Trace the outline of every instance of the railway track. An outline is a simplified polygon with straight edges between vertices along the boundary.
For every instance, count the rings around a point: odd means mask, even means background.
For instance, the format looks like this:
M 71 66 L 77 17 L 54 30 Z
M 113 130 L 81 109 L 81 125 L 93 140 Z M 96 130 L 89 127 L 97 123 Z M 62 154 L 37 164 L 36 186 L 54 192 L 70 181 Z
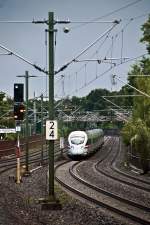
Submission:
M 80 165 L 85 162 L 77 162 L 69 161 L 62 164 L 56 167 L 56 179 L 59 183 L 72 192 L 85 199 L 97 205 L 97 206 L 101 206 L 110 210 L 125 217 L 137 222 L 141 224 L 150 224 L 150 215 L 149 217 L 150 208 L 116 195 L 89 182 L 78 174 L 78 169 Z M 106 159 L 107 163 L 112 170 L 119 170 L 116 168 L 114 168 L 115 162 L 114 158 L 119 154 L 119 149 L 114 155 L 113 160 L 110 161 L 109 157 L 113 150 L 113 146 L 117 144 L 115 138 L 112 139 L 108 138 L 105 141 L 104 147 L 98 152 L 104 153 L 100 155 L 100 160 L 94 164 L 96 170 L 99 168 L 97 172 L 101 173 L 102 172 L 99 165 L 104 163 Z M 1 162 L 0 167 L 0 172 L 3 172 L 7 170 L 16 166 L 16 159 L 14 155 L 11 158 L 6 160 L 2 159 L 0 161 Z M 38 152 L 32 152 L 30 156 L 30 163 L 40 163 L 41 150 L 36 151 Z M 44 150 L 44 159 L 46 163 L 47 157 L 47 152 L 48 151 Z M 120 181 L 119 177 L 117 181 L 127 183 L 123 177 Z M 103 169 L 103 175 L 108 177 L 108 173 Z M 93 160 L 95 163 L 96 155 L 90 159 L 86 161 Z M 60 154 L 59 150 L 55 150 L 55 156 Z M 25 156 L 23 155 L 21 160 L 23 164 L 25 161 Z M 111 179 L 116 179 L 115 176 L 112 176 Z M 61 178 L 65 177 L 65 181 Z M 130 181 L 127 185 L 131 185 Z M 66 179 L 68 183 L 66 183 Z
M 43 151 L 43 161 L 42 163 L 41 156 L 41 149 L 33 150 L 35 151 L 31 150 L 31 152 L 29 149 L 29 165 L 35 164 L 36 163 L 38 164 L 45 163 L 43 164 L 47 163 L 48 157 L 48 151 L 46 147 L 46 145 Z M 15 154 L 13 154 L 8 157 L 0 159 L 0 173 L 2 173 L 8 170 L 16 167 L 16 158 Z M 55 150 L 54 157 L 55 159 L 59 157 L 61 154 L 61 152 L 59 148 L 59 143 L 56 143 L 55 146 Z M 21 161 L 21 165 L 25 165 L 25 152 L 23 151 L 20 159 Z M 63 149 L 63 153 L 65 153 L 65 151 L 67 150 Z
M 11 183 L 12 179 L 8 179 L 8 177 L 14 176 L 14 174 L 15 170 L 11 170 L 15 168 L 16 168 L 16 158 L 15 154 L 13 154 L 7 158 L 0 159 L 0 174 L 2 178 L 5 182 L 0 183 L 1 192 L 0 195 L 0 224 L 19 224 L 25 225 L 34 224 L 44 224 L 46 223 L 40 221 L 45 219 L 41 219 L 38 215 L 36 217 L 33 209 L 30 203 L 30 198 L 28 197 L 29 193 L 22 194 L 20 190 L 22 189 L 22 185 L 16 186 L 15 182 Z M 34 151 L 29 151 L 29 169 L 31 165 L 34 168 L 38 168 L 37 165 L 40 165 L 41 161 L 41 151 L 39 148 L 36 152 L 34 148 Z M 55 148 L 54 159 L 56 160 L 62 154 L 59 148 L 59 143 L 55 143 Z M 48 158 L 48 152 L 46 148 L 44 148 L 43 166 L 47 166 Z M 23 155 L 21 157 L 21 164 L 24 165 L 25 163 L 25 154 L 23 151 Z M 23 182 L 23 186 L 26 185 L 26 181 L 24 179 Z M 45 192 L 46 188 L 45 185 L 46 181 L 43 186 Z M 64 148 L 63 152 L 64 154 L 66 150 Z M 32 175 L 29 179 L 32 181 Z M 27 185 L 30 186 L 31 182 Z M 47 168 L 42 168 L 43 170 Z M 12 207 L 12 203 L 13 201 L 13 205 Z M 7 222 L 8 219 L 8 223 Z
M 111 166 L 110 166 L 113 171 L 119 175 L 123 176 L 125 180 L 125 176 L 128 180 L 129 177 L 132 181 L 133 183 L 133 179 L 139 183 L 143 184 L 142 185 L 142 187 L 144 183 L 145 184 L 149 186 L 149 191 L 150 189 L 150 178 L 148 177 L 138 176 L 141 174 L 137 173 L 139 174 L 132 173 L 131 175 L 131 170 L 129 173 L 127 170 L 125 171 L 119 169 L 117 165 L 120 164 L 120 160 L 121 150 L 122 149 L 120 145 L 120 147 L 117 155 L 118 160 L 116 159 L 115 161 L 115 159 L 111 162 Z M 121 143 L 120 144 L 121 146 Z
M 136 188 L 140 189 L 144 191 L 150 192 L 150 182 L 146 181 L 131 175 L 127 174 L 124 172 L 123 172 L 116 167 L 116 159 L 120 153 L 121 149 L 120 147 L 120 143 L 119 142 L 119 146 L 113 157 L 109 160 L 108 161 L 108 165 L 109 171 L 107 171 L 107 167 L 105 170 L 105 168 L 100 166 L 101 162 L 105 160 L 100 160 L 96 162 L 94 166 L 96 171 L 97 171 L 102 174 L 110 178 L 115 179 L 115 180 Z
M 73 161 L 62 165 L 61 167 L 59 166 L 56 170 L 56 180 L 63 186 L 72 192 L 85 199 L 97 205 L 97 206 L 101 206 L 127 218 L 132 219 L 132 221 L 137 222 L 141 224 L 150 224 L 150 208 L 135 201 L 130 200 L 124 197 L 125 196 L 120 196 L 112 192 L 102 188 L 85 179 L 79 175 L 79 165 L 80 165 L 85 162 L 73 162 Z M 111 151 L 112 153 L 112 148 L 108 147 L 106 152 L 101 158 L 98 163 L 102 162 L 103 164 L 106 159 L 108 165 L 110 166 L 107 160 L 110 156 Z M 116 145 L 116 141 L 112 140 L 112 146 Z M 103 176 L 104 176 L 108 178 L 107 173 L 103 174 Z M 112 177 L 111 176 L 111 180 L 116 178 Z M 106 144 L 110 145 L 110 141 Z M 91 162 L 94 159 L 92 158 Z M 101 167 L 104 168 L 104 165 Z M 106 151 L 106 147 L 105 145 L 105 149 Z M 111 182 L 110 180 L 110 184 L 111 186 Z M 65 177 L 64 179 L 62 178 Z
M 16 142 L 14 141 L 0 141 L 0 159 L 7 156 L 9 157 L 11 155 L 15 154 L 15 150 Z M 29 148 L 36 148 L 42 145 L 42 141 L 45 145 L 45 141 L 43 142 L 43 140 L 41 136 L 40 135 L 36 135 L 34 136 L 30 136 L 28 142 Z M 26 147 L 26 142 L 25 138 L 21 139 L 20 140 L 20 146 L 23 151 L 24 151 L 25 145 Z

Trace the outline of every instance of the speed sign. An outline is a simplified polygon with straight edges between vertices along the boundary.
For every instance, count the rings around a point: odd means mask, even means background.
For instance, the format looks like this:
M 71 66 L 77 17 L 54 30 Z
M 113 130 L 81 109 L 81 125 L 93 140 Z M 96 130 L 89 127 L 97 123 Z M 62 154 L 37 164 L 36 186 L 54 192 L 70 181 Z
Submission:
M 46 123 L 46 140 L 56 140 L 58 137 L 58 128 L 57 121 L 55 120 L 47 120 Z

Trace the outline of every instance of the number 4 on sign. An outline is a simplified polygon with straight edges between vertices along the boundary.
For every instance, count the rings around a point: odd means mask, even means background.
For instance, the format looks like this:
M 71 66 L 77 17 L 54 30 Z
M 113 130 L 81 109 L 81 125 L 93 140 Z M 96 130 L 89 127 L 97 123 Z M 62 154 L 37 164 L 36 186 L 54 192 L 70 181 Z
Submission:
M 57 121 L 55 120 L 47 120 L 46 123 L 46 140 L 55 140 L 59 137 L 58 136 L 57 133 L 58 135 Z

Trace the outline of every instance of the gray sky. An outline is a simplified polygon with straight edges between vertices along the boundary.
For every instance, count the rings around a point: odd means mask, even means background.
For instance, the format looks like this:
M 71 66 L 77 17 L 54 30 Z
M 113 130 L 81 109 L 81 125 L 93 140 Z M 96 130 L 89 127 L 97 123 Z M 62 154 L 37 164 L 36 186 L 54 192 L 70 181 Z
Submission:
M 48 11 L 54 12 L 55 19 L 64 20 L 68 19 L 73 22 L 67 25 L 70 29 L 70 33 L 64 34 L 63 29 L 64 25 L 54 25 L 57 29 L 55 53 L 55 70 L 71 60 L 113 25 L 106 23 L 90 23 L 88 24 L 74 23 L 80 21 L 89 21 L 103 16 L 131 3 L 135 2 L 135 0 L 79 0 L 22 0 L 0 0 L 0 21 L 27 21 L 48 19 Z M 150 12 L 150 0 L 142 0 L 131 6 L 118 11 L 97 21 L 106 21 L 123 20 L 112 31 L 107 37 L 105 36 L 95 45 L 79 58 L 79 60 L 92 59 L 101 59 L 113 57 L 121 58 L 121 56 L 126 57 L 133 58 L 146 53 L 145 45 L 138 42 L 142 36 L 141 26 L 147 19 Z M 92 90 L 96 88 L 105 88 L 109 90 L 119 90 L 123 84 L 118 81 L 116 85 L 112 85 L 111 80 L 111 75 L 114 74 L 120 75 L 121 79 L 125 81 L 131 64 L 137 62 L 134 60 L 112 68 L 109 72 L 105 73 L 112 65 L 104 63 L 99 64 L 95 62 L 84 62 L 72 63 L 67 69 L 55 76 L 55 96 L 60 97 L 75 95 L 78 96 L 85 96 Z M 46 68 L 46 57 L 45 34 L 46 25 L 15 23 L 0 23 L 0 44 L 16 52 L 31 62 L 36 64 L 42 68 Z M 30 78 L 29 83 L 29 87 L 30 97 L 33 97 L 34 90 L 37 97 L 46 91 L 46 78 L 45 74 L 38 71 L 32 67 L 14 56 L 0 55 L 0 91 L 5 91 L 8 95 L 13 96 L 13 87 L 14 83 L 24 82 L 24 78 L 17 78 L 16 75 L 23 75 L 27 69 L 30 75 L 37 75 L 37 78 Z M 61 75 L 65 75 L 64 82 L 64 90 L 63 92 Z M 7 52 L 0 49 L 0 54 Z M 117 64 L 122 61 L 118 60 Z

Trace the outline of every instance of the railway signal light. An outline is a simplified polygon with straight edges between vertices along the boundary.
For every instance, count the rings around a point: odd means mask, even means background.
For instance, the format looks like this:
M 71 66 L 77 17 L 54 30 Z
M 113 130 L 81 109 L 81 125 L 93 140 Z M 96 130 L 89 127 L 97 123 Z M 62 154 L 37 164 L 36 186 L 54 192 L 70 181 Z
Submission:
M 24 118 L 25 106 L 22 104 L 15 104 L 14 107 L 14 119 L 17 120 L 23 120 Z
M 24 84 L 20 83 L 15 83 L 14 86 L 14 102 L 18 102 L 17 103 L 25 101 L 24 100 Z

